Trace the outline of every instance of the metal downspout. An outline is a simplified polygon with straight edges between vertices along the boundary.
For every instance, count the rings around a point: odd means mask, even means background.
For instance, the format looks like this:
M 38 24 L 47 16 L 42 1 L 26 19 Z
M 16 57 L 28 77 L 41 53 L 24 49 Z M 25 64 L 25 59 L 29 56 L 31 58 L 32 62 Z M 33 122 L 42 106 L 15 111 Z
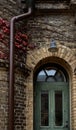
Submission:
M 10 59 L 9 68 L 9 93 L 8 102 L 9 106 L 8 115 L 9 113 L 8 118 L 8 130 L 14 130 L 14 45 L 15 47 L 14 42 L 14 36 L 15 26 L 15 22 L 16 22 L 25 18 L 31 15 L 32 11 L 32 10 L 29 6 L 27 13 L 22 14 L 17 16 L 15 16 L 11 19 L 10 26 L 10 57 L 9 61 Z

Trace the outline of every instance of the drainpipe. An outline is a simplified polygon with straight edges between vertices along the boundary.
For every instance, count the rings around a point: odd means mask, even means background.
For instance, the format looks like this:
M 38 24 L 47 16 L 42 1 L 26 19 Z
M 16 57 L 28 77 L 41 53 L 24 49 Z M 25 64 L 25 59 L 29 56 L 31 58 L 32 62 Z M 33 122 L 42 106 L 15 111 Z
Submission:
M 15 25 L 16 22 L 28 17 L 29 16 L 30 16 L 32 12 L 32 8 L 30 7 L 29 6 L 27 13 L 22 14 L 17 16 L 15 16 L 11 19 L 10 26 L 10 57 L 9 61 L 10 59 L 9 63 L 10 61 L 9 66 L 9 96 L 8 100 L 9 106 L 8 115 L 9 113 L 8 118 L 8 130 L 14 130 L 14 45 L 15 47 L 14 43 L 14 39 Z

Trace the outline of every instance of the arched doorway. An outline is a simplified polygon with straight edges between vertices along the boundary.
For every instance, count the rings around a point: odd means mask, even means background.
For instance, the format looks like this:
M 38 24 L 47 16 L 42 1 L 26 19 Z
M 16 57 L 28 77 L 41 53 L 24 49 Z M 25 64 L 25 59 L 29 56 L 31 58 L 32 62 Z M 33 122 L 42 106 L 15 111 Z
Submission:
M 36 82 L 35 82 L 37 78 L 38 73 L 39 73 L 41 69 L 42 71 L 43 65 L 45 68 L 47 63 L 49 63 L 50 66 L 54 67 L 54 64 L 55 66 L 56 64 L 55 68 L 56 67 L 61 70 L 66 77 L 70 77 L 68 78 L 67 79 L 67 83 L 66 81 L 68 88 L 68 97 L 69 111 L 69 115 L 68 120 L 71 120 L 68 123 L 68 128 L 69 130 L 74 129 L 75 129 L 76 119 L 76 113 L 75 115 L 76 111 L 75 107 L 76 105 L 76 90 L 75 92 L 76 86 L 76 76 L 74 72 L 76 65 L 76 58 L 73 52 L 70 48 L 60 45 L 58 47 L 58 51 L 53 53 L 54 52 L 49 52 L 48 50 L 48 46 L 46 47 L 47 46 L 37 49 L 36 49 L 30 53 L 29 52 L 27 56 L 27 60 L 26 62 L 28 66 L 31 70 L 31 72 L 29 76 L 28 77 L 25 82 L 26 88 L 26 100 L 27 98 L 26 102 L 27 108 L 25 113 L 26 115 L 26 126 L 27 126 L 26 130 L 30 129 L 31 130 L 35 130 L 35 105 L 36 107 L 35 102 L 36 97 L 35 99 L 36 93 L 35 91 L 36 87 Z M 64 129 L 68 129 L 66 128 L 64 127 Z M 67 125 L 67 123 L 64 124 Z M 69 82 L 69 86 L 68 84 Z M 27 111 L 28 109 L 28 113 Z M 57 129 L 59 130 L 59 128 Z M 62 127 L 63 129 L 63 126 Z
M 69 112 L 69 87 L 68 82 L 69 84 L 69 78 L 67 73 L 65 69 L 60 65 L 56 63 L 49 63 L 49 62 L 43 65 L 42 65 L 37 69 L 36 74 L 34 80 L 35 78 L 34 97 L 34 130 L 69 130 Z

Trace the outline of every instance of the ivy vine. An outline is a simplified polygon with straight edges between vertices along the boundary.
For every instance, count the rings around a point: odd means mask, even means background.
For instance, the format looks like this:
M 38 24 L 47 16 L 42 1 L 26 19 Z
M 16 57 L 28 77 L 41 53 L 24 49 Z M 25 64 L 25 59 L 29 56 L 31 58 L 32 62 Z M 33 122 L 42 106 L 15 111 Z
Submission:
M 25 59 L 26 56 L 25 56 L 27 53 L 28 49 L 34 49 L 35 47 L 35 45 L 33 44 L 29 44 L 29 39 L 26 33 L 23 33 L 19 30 L 20 31 L 16 30 L 14 39 L 15 43 L 14 42 L 15 48 L 15 58 L 17 58 L 17 60 L 22 58 L 22 55 Z M 2 18 L 0 18 L 0 59 L 4 59 L 4 60 L 9 58 L 9 46 L 10 42 L 9 44 L 10 29 L 10 25 L 8 21 Z

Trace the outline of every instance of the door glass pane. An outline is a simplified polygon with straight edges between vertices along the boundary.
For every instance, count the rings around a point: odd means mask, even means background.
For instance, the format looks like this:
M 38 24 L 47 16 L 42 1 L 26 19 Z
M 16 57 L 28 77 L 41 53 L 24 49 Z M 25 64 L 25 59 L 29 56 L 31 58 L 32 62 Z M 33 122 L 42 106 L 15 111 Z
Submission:
M 38 82 L 43 81 L 47 82 L 45 81 L 50 82 L 66 82 L 67 80 L 65 75 L 60 69 L 56 68 L 45 68 L 39 72 L 37 76 L 37 80 Z
M 62 118 L 63 115 L 62 112 L 63 114 L 62 110 L 63 112 L 62 107 L 62 91 L 55 91 L 55 125 L 58 126 L 62 126 L 62 122 L 63 118 L 62 120 L 63 116 Z
M 48 117 L 49 113 L 49 109 L 48 104 L 49 106 L 48 101 L 49 103 L 48 98 L 48 92 L 46 91 L 41 91 L 41 126 L 48 126 L 49 124 Z

